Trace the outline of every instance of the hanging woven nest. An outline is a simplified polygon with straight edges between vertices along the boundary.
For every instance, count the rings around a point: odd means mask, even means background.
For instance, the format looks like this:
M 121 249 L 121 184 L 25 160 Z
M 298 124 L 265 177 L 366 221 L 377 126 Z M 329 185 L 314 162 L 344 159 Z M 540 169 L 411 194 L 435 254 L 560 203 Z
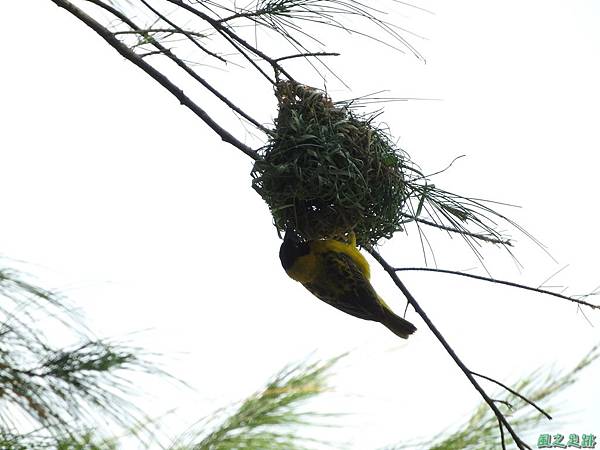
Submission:
M 374 245 L 382 238 L 390 238 L 394 232 L 402 229 L 402 211 L 410 191 L 406 181 L 412 166 L 407 155 L 395 146 L 387 131 L 374 125 L 374 115 L 366 116 L 358 114 L 349 103 L 333 103 L 325 92 L 293 82 L 280 82 L 276 90 L 279 109 L 273 132 L 268 143 L 260 152 L 261 159 L 256 162 L 252 171 L 253 187 L 269 205 L 277 230 L 294 229 L 308 239 L 340 238 L 352 230 L 356 235 L 358 243 Z

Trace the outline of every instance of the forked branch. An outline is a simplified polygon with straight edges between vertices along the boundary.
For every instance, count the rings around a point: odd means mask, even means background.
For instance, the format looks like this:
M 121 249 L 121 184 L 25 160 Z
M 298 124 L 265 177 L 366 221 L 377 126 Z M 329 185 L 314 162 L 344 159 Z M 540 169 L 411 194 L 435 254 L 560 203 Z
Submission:
M 149 52 L 143 55 L 144 57 L 153 54 L 163 54 L 166 56 L 196 81 L 233 111 L 246 120 L 265 133 L 269 133 L 270 131 L 229 99 L 213 86 L 209 83 L 173 52 L 162 44 L 158 39 L 154 37 L 155 29 L 151 29 L 152 33 L 148 31 L 143 35 L 156 50 L 156 52 Z M 101 0 L 86 0 L 108 12 L 132 29 L 124 31 L 117 31 L 112 34 L 116 36 L 124 34 L 140 34 L 144 31 L 129 17 L 112 6 L 107 4 Z M 192 36 L 199 35 L 200 33 L 193 34 L 189 31 L 187 31 Z M 175 31 L 181 30 L 176 28 Z
M 412 294 L 399 278 L 394 267 L 388 264 L 382 256 L 371 247 L 368 251 L 379 263 L 392 279 L 396 285 L 407 299 L 410 304 L 424 321 L 472 385 L 491 409 L 498 420 L 501 436 L 502 448 L 506 448 L 504 429 L 508 432 L 514 441 L 518 448 L 522 450 L 527 449 L 531 450 L 531 447 L 523 441 L 512 427 L 505 415 L 499 410 L 495 402 L 486 392 L 474 377 L 474 373 L 466 366 L 428 316 Z
M 161 72 L 148 63 L 140 56 L 114 36 L 115 35 L 104 26 L 68 0 L 50 0 L 58 6 L 63 8 L 92 29 L 124 57 L 140 68 L 178 99 L 182 105 L 186 106 L 204 122 L 226 142 L 234 146 L 250 157 L 256 160 L 258 156 L 257 152 L 236 138 L 228 131 L 221 126 L 202 108 L 188 97 L 177 85 L 172 82 Z

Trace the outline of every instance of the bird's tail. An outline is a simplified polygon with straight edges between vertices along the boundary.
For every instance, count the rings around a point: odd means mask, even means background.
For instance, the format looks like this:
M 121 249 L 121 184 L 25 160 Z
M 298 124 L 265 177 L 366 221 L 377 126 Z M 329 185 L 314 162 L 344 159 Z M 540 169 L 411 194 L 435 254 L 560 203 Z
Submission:
M 387 308 L 385 308 L 385 312 L 384 317 L 381 323 L 398 336 L 404 339 L 406 339 L 412 334 L 416 331 L 416 327 L 412 323 L 401 317 L 400 317 Z

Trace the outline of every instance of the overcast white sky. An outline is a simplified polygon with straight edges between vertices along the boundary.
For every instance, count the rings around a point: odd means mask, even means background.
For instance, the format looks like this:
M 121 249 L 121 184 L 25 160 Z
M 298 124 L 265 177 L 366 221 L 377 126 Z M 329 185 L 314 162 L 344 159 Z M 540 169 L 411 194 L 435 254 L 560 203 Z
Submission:
M 250 186 L 251 160 L 222 142 L 176 100 L 76 20 L 47 0 L 6 2 L 0 9 L 5 39 L 0 66 L 0 188 L 3 212 L 0 228 L 1 254 L 35 264 L 28 269 L 61 288 L 84 310 L 92 327 L 104 336 L 122 336 L 133 331 L 148 330 L 131 338 L 145 348 L 166 353 L 166 368 L 197 387 L 197 395 L 167 393 L 156 385 L 150 412 L 157 413 L 181 405 L 181 415 L 193 419 L 256 390 L 274 371 L 313 352 L 325 358 L 354 349 L 333 379 L 337 399 L 321 407 L 353 413 L 345 430 L 330 432 L 359 450 L 430 434 L 462 421 L 480 399 L 414 312 L 407 316 L 420 330 L 404 343 L 382 327 L 347 316 L 315 299 L 284 275 L 277 256 L 279 243 L 266 206 Z M 354 90 L 349 92 L 334 84 L 331 92 L 347 98 L 386 88 L 393 96 L 443 99 L 389 104 L 383 117 L 400 143 L 427 172 L 435 172 L 461 153 L 468 155 L 435 182 L 450 191 L 517 204 L 523 208 L 502 210 L 544 242 L 558 263 L 517 232 L 515 253 L 525 268 L 520 271 L 502 250 L 484 249 L 488 267 L 494 276 L 536 285 L 564 265 L 570 264 L 554 281 L 578 294 L 593 290 L 600 282 L 598 267 L 598 156 L 600 149 L 600 3 L 592 0 L 504 2 L 465 0 L 446 2 L 423 2 L 435 15 L 411 13 L 404 25 L 428 38 L 414 41 L 428 63 L 375 47 L 353 43 L 336 65 Z M 469 367 L 509 383 L 545 364 L 568 368 L 600 340 L 598 313 L 587 311 L 592 327 L 573 306 L 557 299 L 437 274 L 409 273 L 402 277 Z M 600 434 L 600 368 L 597 363 L 561 398 L 565 420 L 539 428 L 539 432 Z M 466 270 L 478 264 L 461 242 L 431 230 L 439 267 Z M 423 265 L 417 234 L 411 229 L 381 249 L 395 266 Z M 229 76 L 247 103 L 256 105 L 267 122 L 274 99 L 247 86 L 240 71 L 232 74 L 206 69 L 212 79 Z M 382 296 L 400 312 L 405 304 L 385 274 L 374 265 L 373 282 Z

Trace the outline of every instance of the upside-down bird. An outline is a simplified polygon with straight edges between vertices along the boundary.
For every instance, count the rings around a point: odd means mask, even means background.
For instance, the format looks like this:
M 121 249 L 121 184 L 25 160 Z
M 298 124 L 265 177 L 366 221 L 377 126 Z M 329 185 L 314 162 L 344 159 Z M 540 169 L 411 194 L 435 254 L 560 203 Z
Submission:
M 356 247 L 355 238 L 351 234 L 351 242 L 347 243 L 332 239 L 305 241 L 292 231 L 286 231 L 279 255 L 282 265 L 289 277 L 299 282 L 319 299 L 346 313 L 362 319 L 380 322 L 398 336 L 405 339 L 417 330 L 413 324 L 394 313 L 379 296 L 370 283 L 370 269 L 367 261 Z

